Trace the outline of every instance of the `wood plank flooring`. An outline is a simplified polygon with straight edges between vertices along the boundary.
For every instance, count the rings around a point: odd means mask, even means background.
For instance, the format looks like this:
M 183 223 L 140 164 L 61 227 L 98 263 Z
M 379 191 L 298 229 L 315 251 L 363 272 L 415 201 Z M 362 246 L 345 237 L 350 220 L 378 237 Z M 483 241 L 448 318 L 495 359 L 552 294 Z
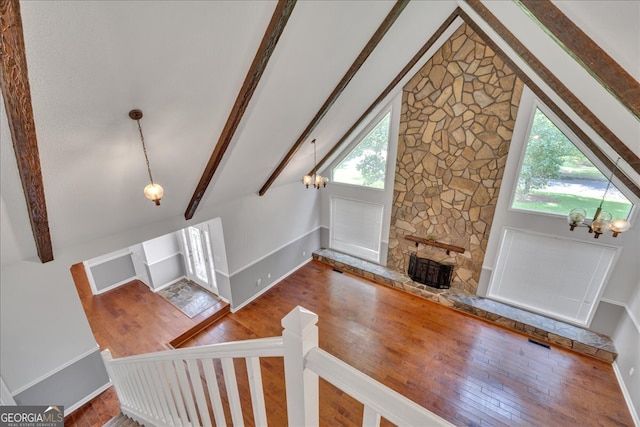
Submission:
M 311 262 L 238 312 L 226 316 L 186 344 L 197 345 L 277 335 L 281 334 L 280 319 L 296 306 L 300 305 L 318 314 L 320 347 L 458 426 L 633 426 L 632 420 L 610 364 L 556 348 L 547 349 L 528 342 L 526 337 L 412 295 L 378 285 L 348 274 L 342 274 L 321 263 Z M 362 406 L 323 381 L 321 387 L 321 425 L 360 425 Z M 283 405 L 284 389 L 281 360 L 268 358 L 261 362 L 270 426 L 286 425 L 286 410 Z M 144 331 L 133 332 L 124 328 L 121 336 L 101 335 L 107 341 L 113 338 L 132 342 L 124 346 L 127 351 L 135 351 L 136 341 L 144 348 L 149 344 L 138 336 Z M 93 306 L 107 318 L 112 315 L 112 308 Z M 138 301 L 130 301 L 134 307 Z

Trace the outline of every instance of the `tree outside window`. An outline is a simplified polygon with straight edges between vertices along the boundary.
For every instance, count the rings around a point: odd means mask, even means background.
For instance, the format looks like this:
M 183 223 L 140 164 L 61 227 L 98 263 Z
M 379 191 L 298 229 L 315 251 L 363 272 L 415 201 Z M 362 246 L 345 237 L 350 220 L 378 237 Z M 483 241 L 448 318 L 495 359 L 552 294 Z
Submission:
M 606 188 L 608 179 L 540 109 L 536 109 L 531 127 L 516 189 L 513 208 L 539 212 L 566 215 L 572 208 L 583 208 L 592 216 L 598 206 Z M 607 194 L 603 210 L 610 212 L 614 218 L 627 218 L 633 204 L 613 185 Z
M 349 184 L 383 189 L 386 173 L 390 117 L 391 113 L 389 111 L 376 125 L 360 142 L 333 170 L 333 181 Z

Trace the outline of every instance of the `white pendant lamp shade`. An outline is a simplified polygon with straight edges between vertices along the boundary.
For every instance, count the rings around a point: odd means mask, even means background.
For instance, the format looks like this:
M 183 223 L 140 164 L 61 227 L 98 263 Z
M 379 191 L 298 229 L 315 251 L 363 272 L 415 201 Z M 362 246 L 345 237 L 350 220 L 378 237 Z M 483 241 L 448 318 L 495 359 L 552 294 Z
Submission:
M 160 201 L 164 193 L 162 186 L 156 183 L 152 183 L 145 186 L 144 190 L 144 194 L 146 198 L 154 202 L 158 206 L 160 205 Z

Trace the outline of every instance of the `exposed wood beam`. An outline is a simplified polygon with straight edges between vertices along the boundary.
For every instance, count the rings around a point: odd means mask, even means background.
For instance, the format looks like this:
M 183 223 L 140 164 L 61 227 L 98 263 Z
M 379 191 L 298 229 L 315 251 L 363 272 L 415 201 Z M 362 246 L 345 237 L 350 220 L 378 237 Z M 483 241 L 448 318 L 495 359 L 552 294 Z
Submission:
M 185 212 L 185 218 L 188 220 L 192 218 L 227 149 L 243 117 L 258 84 L 296 3 L 296 0 L 279 0 L 262 40 L 251 65 L 222 132 Z
M 460 8 L 457 8 L 441 25 L 405 66 L 374 101 L 352 126 L 329 151 L 308 174 L 312 175 L 318 170 L 337 152 L 347 139 L 355 130 L 371 113 L 376 107 L 400 82 L 405 76 L 426 53 L 440 37 L 459 15 Z
M 531 80 L 462 9 L 457 8 L 444 22 L 434 34 L 364 113 L 308 174 L 311 175 L 322 167 L 341 147 L 350 135 L 374 109 L 391 91 L 426 52 L 457 17 L 461 17 L 470 26 L 507 62 L 514 71 L 524 82 L 585 144 L 603 163 L 609 170 L 613 170 L 615 174 L 627 188 L 640 198 L 640 187 L 617 168 L 613 161 L 607 157 L 591 138 L 578 126 L 550 99 L 548 95 Z M 535 72 L 539 71 L 548 78 L 547 83 L 569 104 L 580 116 L 587 123 L 639 173 L 637 156 L 623 143 L 547 69 L 478 1 L 466 0 L 475 8 L 484 8 L 487 12 L 475 10 L 483 17 L 531 67 Z
M 596 79 L 599 83 L 625 106 L 636 118 L 640 120 L 640 83 L 634 78 L 611 57 L 549 0 L 515 0 L 525 13 L 541 27 L 546 33 Z
M 351 66 L 316 114 L 262 187 L 258 193 L 262 197 L 292 159 L 303 143 L 309 136 L 339 97 L 352 79 L 400 15 L 410 0 L 397 0 L 394 6 L 365 46 Z
M 31 99 L 19 2 L 18 0 L 0 0 L 0 82 L 19 173 L 23 188 L 38 256 L 43 263 L 53 260 L 53 254 L 45 198 Z
M 565 85 L 524 46 L 479 0 L 465 0 L 485 22 L 493 28 L 498 34 L 559 97 L 586 123 L 640 175 L 640 158 L 632 151 L 585 106 Z M 614 163 L 586 133 L 570 119 L 566 113 L 536 84 L 511 59 L 462 9 L 459 14 L 501 57 L 536 95 L 543 102 L 561 119 L 601 161 L 610 170 L 637 196 L 640 197 L 640 189 L 637 183 L 628 178 L 621 170 L 616 168 Z

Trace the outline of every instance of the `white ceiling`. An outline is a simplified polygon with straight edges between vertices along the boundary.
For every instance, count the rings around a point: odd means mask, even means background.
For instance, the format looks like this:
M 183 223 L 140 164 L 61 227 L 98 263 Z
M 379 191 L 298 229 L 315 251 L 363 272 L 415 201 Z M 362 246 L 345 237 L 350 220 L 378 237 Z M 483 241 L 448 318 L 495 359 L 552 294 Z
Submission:
M 54 250 L 138 227 L 142 224 L 183 215 L 223 127 L 276 5 L 274 1 L 21 1 L 21 9 L 31 91 L 50 226 Z M 335 87 L 395 2 L 389 1 L 298 1 L 288 23 L 228 151 L 199 208 L 257 192 Z M 319 158 L 341 137 L 455 8 L 456 1 L 412 1 L 311 137 L 317 138 Z M 2 264 L 33 257 L 35 251 L 3 104 L 0 118 L 2 199 Z M 615 46 L 614 58 L 631 68 L 640 64 L 639 43 L 619 42 L 622 35 L 613 19 L 598 20 L 588 10 L 601 11 L 600 2 L 559 5 L 578 24 L 584 23 L 603 46 Z M 132 108 L 141 108 L 145 114 L 141 122 L 155 180 L 166 188 L 161 207 L 156 207 L 141 195 L 148 178 L 135 122 L 127 117 Z M 280 185 L 300 179 L 312 166 L 312 148 L 306 143 L 274 185 Z M 637 9 L 627 7 L 621 14 Z

